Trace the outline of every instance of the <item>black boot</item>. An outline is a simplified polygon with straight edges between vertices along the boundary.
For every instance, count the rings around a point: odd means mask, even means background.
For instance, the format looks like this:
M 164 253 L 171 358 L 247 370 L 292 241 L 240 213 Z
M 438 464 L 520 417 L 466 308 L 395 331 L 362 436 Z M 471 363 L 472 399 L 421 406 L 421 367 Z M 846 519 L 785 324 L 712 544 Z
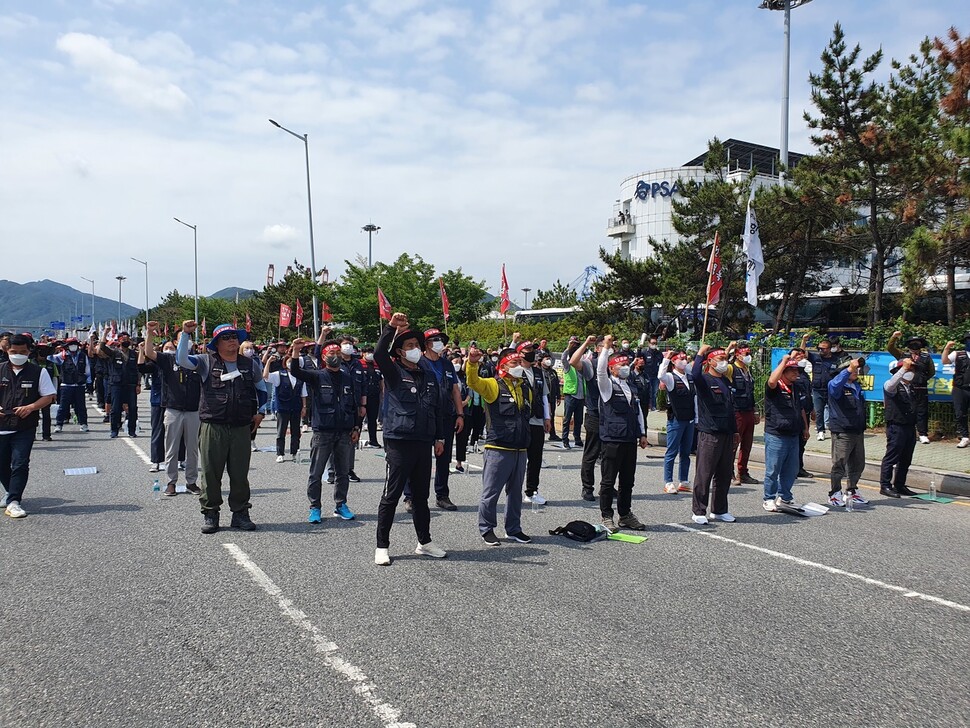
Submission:
M 207 511 L 203 513 L 203 525 L 201 531 L 204 534 L 211 534 L 216 533 L 219 529 L 219 511 Z
M 230 527 L 246 531 L 252 531 L 256 530 L 256 526 L 250 518 L 248 509 L 234 512 L 231 521 Z
M 594 493 L 592 489 L 585 489 L 585 487 L 582 491 L 582 499 L 585 501 L 592 502 L 596 500 Z
M 884 486 L 880 488 L 880 494 L 887 497 L 894 498 L 900 498 L 900 494 L 893 489 L 892 488 Z
M 896 490 L 900 496 L 913 497 L 919 495 L 919 493 L 908 488 L 906 485 L 896 487 Z

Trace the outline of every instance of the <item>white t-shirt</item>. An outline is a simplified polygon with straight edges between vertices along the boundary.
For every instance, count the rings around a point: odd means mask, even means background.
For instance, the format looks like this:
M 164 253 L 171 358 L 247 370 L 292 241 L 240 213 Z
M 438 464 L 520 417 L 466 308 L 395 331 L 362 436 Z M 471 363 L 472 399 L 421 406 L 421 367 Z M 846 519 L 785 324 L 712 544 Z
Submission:
M 42 369 L 39 384 L 39 393 L 41 397 L 56 395 L 57 391 L 53 384 L 51 377 L 46 369 Z M 16 378 L 18 377 L 22 370 L 18 370 L 11 366 L 11 370 Z M 0 436 L 14 434 L 18 431 L 0 431 Z
M 298 381 L 291 373 L 286 373 L 289 379 L 292 387 L 296 395 L 300 397 L 306 396 L 305 383 Z M 280 385 L 281 370 L 270 373 L 267 381 L 275 387 Z

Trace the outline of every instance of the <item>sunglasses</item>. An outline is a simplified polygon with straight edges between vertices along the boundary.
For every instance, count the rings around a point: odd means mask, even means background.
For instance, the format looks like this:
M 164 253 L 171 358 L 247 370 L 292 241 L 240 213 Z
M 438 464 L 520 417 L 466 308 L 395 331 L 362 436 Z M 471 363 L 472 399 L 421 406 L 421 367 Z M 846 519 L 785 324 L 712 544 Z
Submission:
M 238 341 L 238 334 L 226 334 L 221 334 L 219 338 L 229 341 Z

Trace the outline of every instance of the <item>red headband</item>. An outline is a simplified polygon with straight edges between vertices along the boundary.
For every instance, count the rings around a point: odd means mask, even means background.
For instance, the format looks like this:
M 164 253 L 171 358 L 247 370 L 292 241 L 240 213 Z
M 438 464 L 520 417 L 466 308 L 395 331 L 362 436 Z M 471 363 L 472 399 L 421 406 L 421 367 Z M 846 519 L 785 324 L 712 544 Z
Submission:
M 685 360 L 688 359 L 687 354 L 682 352 L 675 354 L 671 356 L 671 361 L 681 360 Z
M 713 357 L 725 354 L 725 350 L 722 348 L 717 348 L 710 351 L 707 355 L 705 361 L 711 361 Z
M 500 359 L 499 364 L 499 368 L 505 368 L 507 362 L 511 359 L 518 359 L 519 355 L 516 353 L 511 353 Z
M 339 344 L 330 344 L 325 346 L 323 350 L 323 354 L 325 355 L 329 353 L 338 353 L 342 350 Z
M 608 362 L 609 366 L 618 365 L 624 365 L 629 363 L 629 357 L 626 355 L 617 355 L 610 358 Z

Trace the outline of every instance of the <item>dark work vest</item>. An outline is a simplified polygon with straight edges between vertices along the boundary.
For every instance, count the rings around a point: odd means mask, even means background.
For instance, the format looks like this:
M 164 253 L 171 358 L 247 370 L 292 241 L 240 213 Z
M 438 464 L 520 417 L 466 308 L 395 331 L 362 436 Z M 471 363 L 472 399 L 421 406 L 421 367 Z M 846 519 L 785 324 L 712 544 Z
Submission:
M 970 390 L 970 356 L 967 351 L 957 351 L 955 365 L 953 380 L 953 387 L 957 387 L 966 390 Z
M 316 378 L 316 384 L 312 392 L 312 426 L 315 431 L 350 431 L 356 426 L 357 402 L 360 398 L 355 395 L 355 379 L 342 366 L 339 372 L 333 373 L 324 367 L 313 371 L 312 376 Z M 286 386 L 290 386 L 288 380 Z
M 828 405 L 830 413 L 828 427 L 832 433 L 863 433 L 866 428 L 866 406 L 864 394 L 857 400 L 855 389 L 847 382 L 842 388 L 842 397 L 833 397 L 829 391 Z
M 544 420 L 544 411 L 543 400 L 546 391 L 544 378 L 540 369 L 534 366 L 532 370 L 534 382 L 530 384 L 527 377 L 523 375 L 522 383 L 525 387 L 531 389 L 531 418 L 535 418 L 540 420 Z
M 932 361 L 930 355 L 921 352 L 918 360 L 914 361 L 910 371 L 914 372 L 914 378 L 911 383 L 913 389 L 925 391 L 917 392 L 917 396 L 927 396 L 925 390 L 929 380 L 929 368 Z M 912 359 L 908 353 L 905 358 Z
M 77 355 L 78 360 L 76 365 L 70 352 L 66 352 L 63 363 L 60 365 L 61 375 L 61 383 L 67 385 L 86 384 L 87 362 L 87 355 L 79 351 Z
M 196 371 L 179 367 L 175 362 L 175 355 L 163 352 L 157 356 L 156 362 L 162 385 L 161 401 L 162 407 L 179 411 L 194 412 L 200 410 L 201 382 L 199 375 Z
M 440 389 L 435 374 L 426 362 L 422 361 L 418 365 L 418 370 L 410 370 L 395 362 L 401 381 L 397 387 L 385 386 L 383 433 L 385 438 L 401 440 L 414 440 L 432 443 L 435 439 L 441 399 Z
M 215 353 L 206 354 L 208 361 L 208 376 L 202 384 L 199 411 L 200 421 L 237 427 L 250 425 L 258 409 L 257 393 L 251 358 L 239 355 L 236 364 L 241 375 L 225 382 L 221 378 L 227 371 L 225 362 Z
M 137 352 L 131 348 L 126 359 L 121 351 L 109 348 L 109 357 L 107 361 L 107 368 L 110 385 L 136 386 L 139 381 L 139 373 L 137 369 Z
M 531 399 L 532 391 L 524 377 L 521 381 L 522 404 L 516 401 L 511 389 L 504 377 L 496 377 L 499 393 L 494 402 L 488 403 L 483 401 L 487 418 L 487 426 L 486 445 L 493 445 L 497 447 L 518 450 L 526 449 L 530 442 L 531 433 L 529 422 L 533 409 Z
M 689 422 L 695 419 L 695 390 L 692 375 L 686 372 L 687 384 L 676 374 L 672 374 L 675 384 L 673 390 L 666 390 L 666 396 L 668 405 L 667 409 L 668 421 L 673 420 Z
M 755 407 L 755 403 L 753 387 L 753 379 L 748 371 L 748 376 L 736 365 L 734 365 L 731 386 L 734 402 L 735 411 L 752 411 Z
M 776 436 L 787 437 L 801 434 L 804 430 L 803 407 L 798 389 L 797 383 L 792 385 L 788 394 L 784 390 L 779 382 L 773 394 L 766 383 L 765 412 L 765 432 Z
M 0 431 L 19 431 L 36 429 L 39 420 L 40 412 L 33 412 L 25 418 L 21 418 L 12 412 L 15 408 L 32 404 L 40 399 L 39 386 L 42 370 L 40 366 L 28 361 L 21 370 L 19 375 L 15 375 L 9 360 L 0 363 L 0 405 L 2 409 L 0 416 Z
M 884 414 L 885 422 L 905 426 L 915 426 L 917 417 L 915 403 L 915 393 L 901 382 L 897 387 L 895 393 L 891 395 L 884 391 Z
M 629 403 L 619 384 L 611 378 L 612 394 L 609 400 L 600 400 L 599 412 L 600 416 L 599 431 L 599 438 L 605 442 L 636 442 L 640 436 L 639 415 L 640 409 L 639 399 L 635 388 L 631 386 L 632 397 Z
M 290 413 L 297 412 L 302 410 L 302 399 L 294 388 L 289 378 L 289 372 L 284 368 L 279 369 L 279 384 L 276 389 L 277 407 L 278 411 Z

